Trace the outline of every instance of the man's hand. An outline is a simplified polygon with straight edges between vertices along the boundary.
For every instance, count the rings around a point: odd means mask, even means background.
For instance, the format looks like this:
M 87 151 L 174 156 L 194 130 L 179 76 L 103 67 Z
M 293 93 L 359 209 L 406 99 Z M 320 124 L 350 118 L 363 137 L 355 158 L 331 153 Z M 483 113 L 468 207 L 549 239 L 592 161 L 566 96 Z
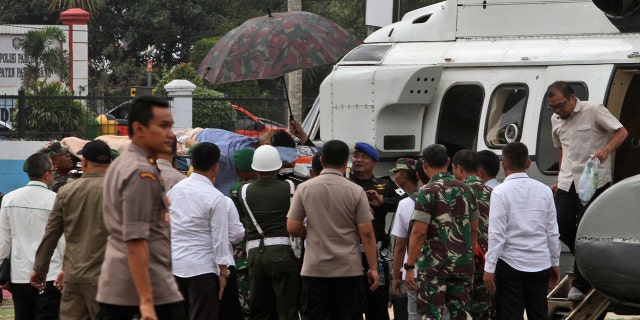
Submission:
M 558 188 L 558 184 L 557 182 L 552 185 L 550 187 L 554 195 L 555 196 L 557 192 Z
M 300 144 L 304 144 L 308 139 L 308 136 L 304 131 L 301 125 L 298 121 L 294 120 L 290 120 L 289 125 L 289 132 L 300 140 Z
M 549 280 L 549 288 L 551 289 L 555 287 L 559 282 L 560 280 L 560 271 L 559 266 L 553 266 L 551 269 L 551 274 Z
M 31 273 L 30 280 L 30 284 L 39 291 L 45 290 L 46 286 L 46 274 L 44 273 L 38 273 L 34 271 Z
M 609 152 L 604 148 L 602 149 L 598 150 L 597 149 L 591 157 L 590 159 L 598 158 L 601 164 L 602 163 L 608 158 Z
M 405 279 L 405 283 L 406 287 L 412 290 L 418 290 L 417 285 L 415 281 L 414 273 L 414 269 L 408 269 L 410 270 L 406 270 Z
M 219 300 L 222 300 L 223 295 L 225 287 L 226 287 L 227 279 L 226 277 L 220 276 L 218 277 L 219 281 Z
M 369 201 L 369 205 L 372 207 L 379 207 L 383 205 L 383 196 L 379 194 L 376 190 L 366 190 L 366 194 Z
M 154 305 L 146 304 L 141 304 L 139 308 L 140 308 L 141 316 L 140 320 L 158 320 L 155 309 Z
M 8 282 L 0 283 L 0 289 L 4 289 L 7 290 L 9 289 L 10 281 L 6 281 Z
M 55 281 L 54 282 L 54 286 L 60 291 L 62 291 L 64 288 L 64 270 L 61 270 L 58 275 Z
M 399 279 L 393 279 L 392 282 L 392 294 L 396 296 L 401 296 L 401 280 Z
M 494 278 L 494 273 L 486 272 L 485 270 L 483 277 L 483 281 L 486 289 L 489 294 L 494 294 L 496 290 Z
M 375 291 L 379 286 L 379 275 L 377 269 L 369 269 L 367 273 L 368 281 L 369 284 L 371 285 L 370 288 L 371 291 Z

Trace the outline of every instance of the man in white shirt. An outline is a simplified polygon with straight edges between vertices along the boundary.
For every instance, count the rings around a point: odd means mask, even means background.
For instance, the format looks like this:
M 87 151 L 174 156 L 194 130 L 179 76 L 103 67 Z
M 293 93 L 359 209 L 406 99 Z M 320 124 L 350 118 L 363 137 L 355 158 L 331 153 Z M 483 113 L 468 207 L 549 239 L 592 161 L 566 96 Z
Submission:
M 170 208 L 172 257 L 172 268 L 178 287 L 184 298 L 185 307 L 189 319 L 218 319 L 219 300 L 221 299 L 229 272 L 227 268 L 231 254 L 229 246 L 229 211 L 234 210 L 233 214 L 237 216 L 236 210 L 231 201 L 212 185 L 218 171 L 218 162 L 220 158 L 220 150 L 214 143 L 202 142 L 192 149 L 193 174 L 176 184 L 168 193 L 171 204 Z
M 16 319 L 56 319 L 58 316 L 61 294 L 54 285 L 62 267 L 64 247 L 64 238 L 60 239 L 52 257 L 44 286 L 39 290 L 30 285 L 30 276 L 33 269 L 36 251 L 45 232 L 45 228 L 57 194 L 48 189 L 54 180 L 53 165 L 48 154 L 38 152 L 30 156 L 25 163 L 24 169 L 30 180 L 26 186 L 8 193 L 4 196 L 0 210 L 0 261 L 6 258 L 11 257 L 11 283 L 0 284 L 0 289 L 8 289 L 12 292 Z
M 489 187 L 493 189 L 501 183 L 497 181 L 496 177 L 498 174 L 500 166 L 500 160 L 497 154 L 490 150 L 483 150 L 477 152 L 477 175 L 484 184 Z
M 396 166 L 389 171 L 394 173 L 393 177 L 395 183 L 407 193 L 409 197 L 402 199 L 399 203 L 395 216 L 391 234 L 396 237 L 394 252 L 394 260 L 392 272 L 392 293 L 397 296 L 401 296 L 402 282 L 404 279 L 403 265 L 406 261 L 406 255 L 411 217 L 413 213 L 415 205 L 416 192 L 418 187 L 418 177 L 416 173 L 416 160 L 409 158 L 401 158 L 396 161 Z M 421 318 L 420 314 L 416 311 L 416 304 L 417 294 L 416 290 L 406 288 L 408 320 L 417 320 Z
M 490 202 L 489 231 L 489 244 L 485 263 L 483 281 L 488 292 L 496 295 L 496 320 L 511 320 L 522 319 L 525 308 L 528 320 L 547 319 L 548 313 L 546 297 L 548 286 L 556 286 L 560 276 L 559 265 L 560 245 L 555 206 L 552 192 L 548 186 L 531 178 L 525 173 L 530 164 L 527 147 L 518 141 L 506 145 L 503 149 L 503 168 L 507 177 L 504 181 L 492 191 Z

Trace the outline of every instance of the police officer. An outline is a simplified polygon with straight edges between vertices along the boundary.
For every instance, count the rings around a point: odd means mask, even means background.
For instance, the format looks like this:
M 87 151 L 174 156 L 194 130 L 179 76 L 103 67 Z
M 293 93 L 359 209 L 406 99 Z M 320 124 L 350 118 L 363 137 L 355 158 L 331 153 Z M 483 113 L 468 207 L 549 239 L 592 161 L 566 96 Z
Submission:
M 288 212 L 292 194 L 291 184 L 276 179 L 278 171 L 283 165 L 277 149 L 269 145 L 264 145 L 257 148 L 253 156 L 251 167 L 258 173 L 258 179 L 242 187 L 240 193 L 240 198 L 245 210 L 246 232 L 251 298 L 249 303 L 251 312 L 251 319 L 300 319 L 298 314 L 300 281 L 297 260 L 291 247 L 289 235 L 286 225 Z
M 377 150 L 371 145 L 363 142 L 359 142 L 355 145 L 352 162 L 351 180 L 365 189 L 368 198 L 370 206 L 374 214 L 373 226 L 379 252 L 388 253 L 390 249 L 389 246 L 389 234 L 386 229 L 386 216 L 388 212 L 395 212 L 399 201 L 405 196 L 405 192 L 394 184 L 387 178 L 377 178 L 373 176 L 373 171 L 379 160 L 379 156 Z M 384 272 L 380 272 L 380 285 L 376 291 L 367 291 L 367 310 L 365 314 L 367 319 L 381 319 L 388 320 L 388 304 L 390 276 L 388 261 L 379 254 L 379 258 L 382 258 L 379 264 L 383 269 Z M 363 254 L 363 266 L 366 271 L 369 267 L 366 260 Z

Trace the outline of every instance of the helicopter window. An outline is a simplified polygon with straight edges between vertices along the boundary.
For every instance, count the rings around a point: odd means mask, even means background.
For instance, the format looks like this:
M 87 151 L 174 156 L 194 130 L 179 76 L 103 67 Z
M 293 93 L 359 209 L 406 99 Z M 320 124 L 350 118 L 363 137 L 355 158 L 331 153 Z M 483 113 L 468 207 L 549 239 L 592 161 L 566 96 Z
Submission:
M 522 127 L 526 105 L 528 97 L 528 87 L 524 84 L 505 84 L 497 87 L 492 94 L 490 106 L 485 129 L 485 144 L 491 148 L 500 148 L 510 142 L 519 141 L 522 135 Z
M 548 109 L 548 104 L 545 96 L 543 97 L 541 105 L 540 118 L 539 123 L 536 153 L 536 164 L 538 168 L 543 174 L 554 175 L 558 173 L 558 150 L 553 145 L 551 133 L 551 118 L 553 111 Z M 581 82 L 568 82 L 575 94 L 580 100 L 584 101 L 588 100 L 588 90 L 586 84 Z
M 458 151 L 462 149 L 474 149 L 478 135 L 479 121 L 485 94 L 483 87 L 477 84 L 457 84 L 448 88 L 442 100 L 436 139 L 437 144 L 445 145 L 451 158 Z

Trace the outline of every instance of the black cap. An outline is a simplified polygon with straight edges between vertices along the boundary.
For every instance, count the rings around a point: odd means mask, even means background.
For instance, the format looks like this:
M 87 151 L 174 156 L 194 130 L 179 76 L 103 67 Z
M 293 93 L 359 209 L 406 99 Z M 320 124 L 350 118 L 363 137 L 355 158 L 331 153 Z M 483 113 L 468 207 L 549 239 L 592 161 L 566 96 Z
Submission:
M 82 155 L 86 160 L 97 163 L 106 164 L 110 163 L 113 159 L 113 155 L 111 150 L 109 146 L 104 142 L 100 140 L 93 140 L 84 145 L 83 149 L 78 152 L 78 155 Z

